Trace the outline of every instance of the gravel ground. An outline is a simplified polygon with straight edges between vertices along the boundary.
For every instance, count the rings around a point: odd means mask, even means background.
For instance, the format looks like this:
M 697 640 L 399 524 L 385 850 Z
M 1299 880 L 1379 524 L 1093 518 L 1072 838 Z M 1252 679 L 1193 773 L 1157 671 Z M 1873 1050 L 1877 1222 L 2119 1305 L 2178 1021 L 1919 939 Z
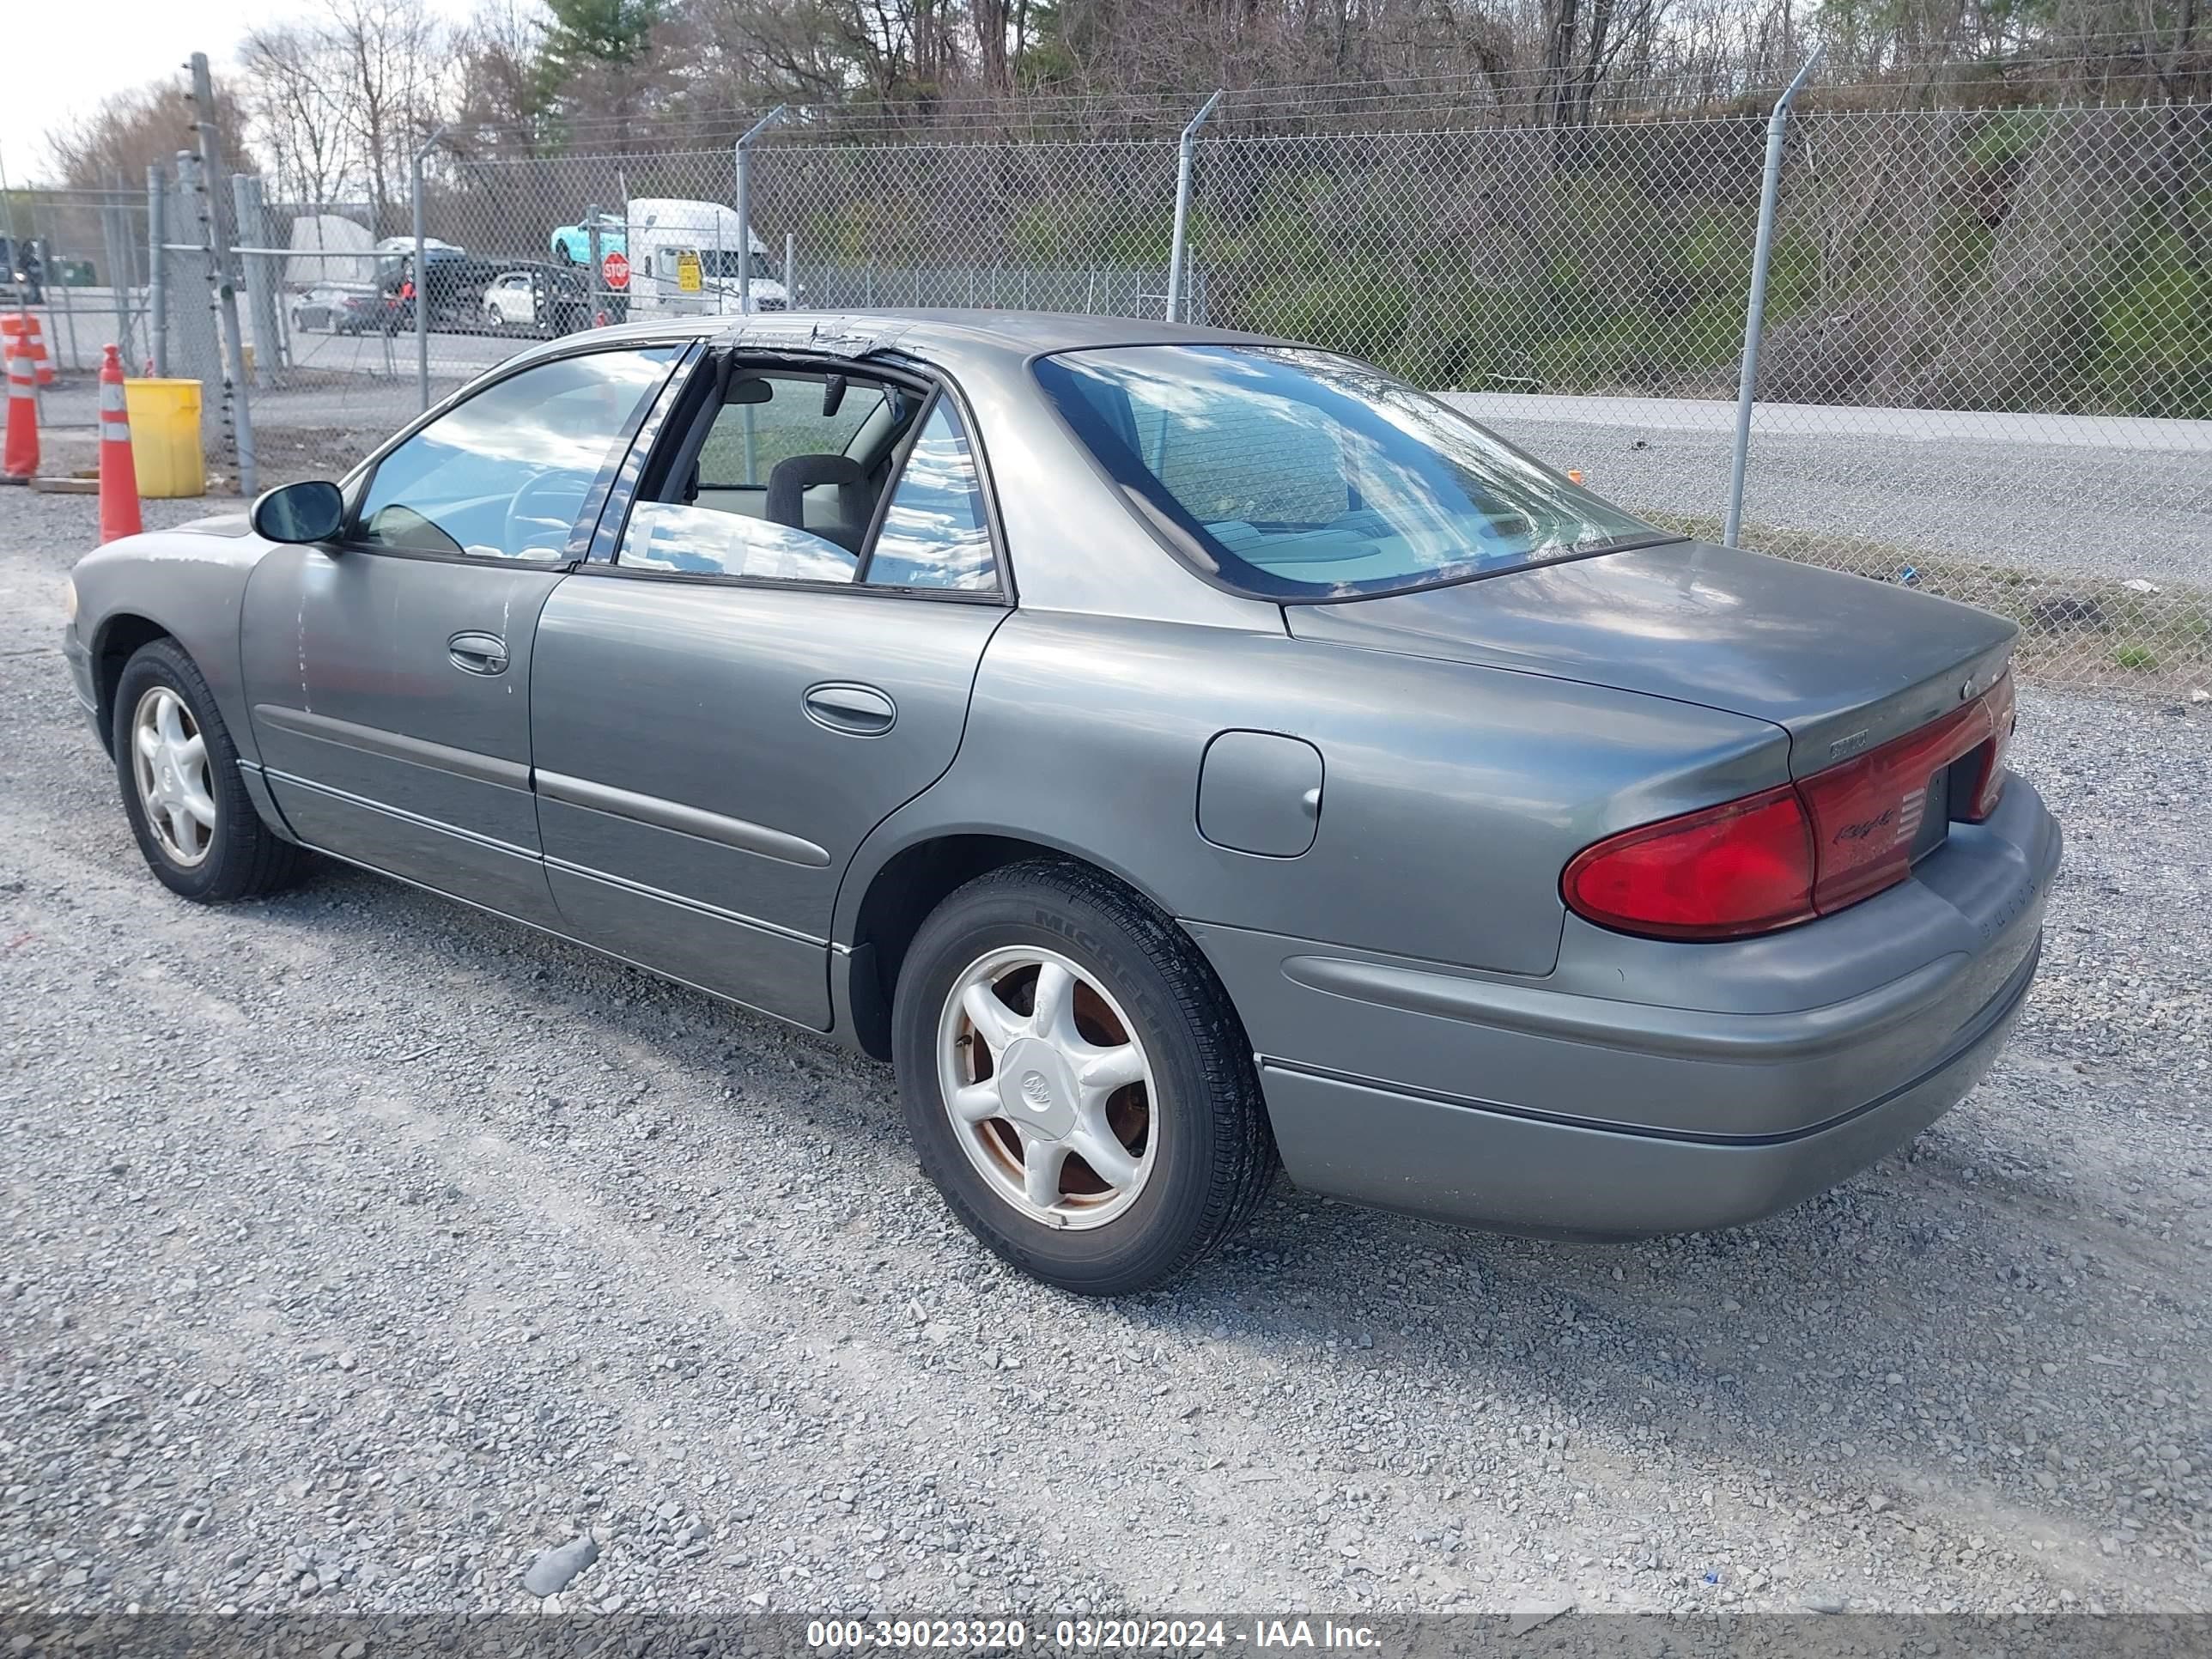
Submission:
M 2041 986 L 1991 1078 L 1914 1147 L 1833 1194 L 1755 1228 L 1623 1249 L 1521 1243 L 1355 1211 L 1279 1189 L 1241 1244 L 1171 1291 L 1101 1306 L 1014 1278 L 969 1240 L 915 1174 L 885 1071 L 783 1028 L 398 884 L 330 868 L 279 899 L 214 912 L 174 901 L 143 872 L 54 647 L 61 570 L 92 539 L 93 501 L 0 493 L 0 1154 L 8 1244 L 0 1279 L 0 1606 L 528 1609 L 524 1573 L 544 1551 L 588 1535 L 597 1554 L 557 1595 L 568 1609 L 1607 1608 L 2212 1609 L 2204 1539 L 2211 1503 L 2207 953 L 2212 947 L 2212 718 L 2029 693 L 2019 759 L 2069 826 Z

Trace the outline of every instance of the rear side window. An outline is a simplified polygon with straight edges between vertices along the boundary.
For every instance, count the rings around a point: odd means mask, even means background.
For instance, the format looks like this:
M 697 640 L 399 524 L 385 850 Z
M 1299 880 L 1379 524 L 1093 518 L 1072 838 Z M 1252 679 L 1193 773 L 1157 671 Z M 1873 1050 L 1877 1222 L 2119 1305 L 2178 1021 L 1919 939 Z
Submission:
M 849 385 L 833 413 L 823 414 L 824 383 L 823 378 L 762 374 L 744 377 L 766 389 L 766 400 L 756 403 L 729 402 L 717 415 L 699 453 L 699 483 L 702 489 L 764 488 L 775 465 L 795 455 L 821 453 L 843 454 L 884 402 L 883 389 L 860 382 Z
M 902 382 L 872 380 L 860 373 L 738 371 L 724 391 L 725 402 L 702 415 L 630 510 L 615 562 L 622 568 L 710 577 L 932 591 L 994 592 L 999 580 L 975 449 L 953 401 Z
M 1198 570 L 1251 596 L 1287 601 L 1347 598 L 1435 584 L 1620 546 L 1672 539 L 1552 471 L 1441 403 L 1367 365 L 1303 348 L 1158 345 L 1064 353 L 1041 360 L 1035 369 L 1042 386 L 1085 447 Z
M 724 402 L 702 414 L 653 495 L 633 506 L 616 562 L 627 568 L 744 579 L 834 583 L 854 580 L 897 441 L 918 415 L 922 399 L 917 393 L 862 377 L 738 369 L 724 390 Z
M 866 572 L 870 585 L 902 587 L 988 591 L 998 580 L 979 477 L 965 430 L 949 398 L 939 398 L 910 452 L 886 510 Z

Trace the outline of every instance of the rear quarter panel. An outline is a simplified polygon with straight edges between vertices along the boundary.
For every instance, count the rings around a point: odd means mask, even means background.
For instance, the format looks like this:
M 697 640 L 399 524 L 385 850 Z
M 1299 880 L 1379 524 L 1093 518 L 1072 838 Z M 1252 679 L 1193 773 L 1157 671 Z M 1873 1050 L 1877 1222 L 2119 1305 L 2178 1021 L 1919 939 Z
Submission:
M 1113 872 L 1177 916 L 1504 972 L 1541 975 L 1556 963 L 1565 912 L 1557 890 L 1560 869 L 1574 851 L 1610 830 L 1786 780 L 1788 736 L 1774 725 L 1704 708 L 1523 673 L 1385 653 L 1245 630 L 1023 610 L 1000 629 L 983 658 L 958 757 L 937 785 L 890 817 L 862 846 L 840 896 L 836 939 L 849 941 L 869 879 L 901 849 L 943 834 L 1018 836 L 1071 852 Z M 1325 772 L 1316 837 L 1302 857 L 1267 857 L 1218 848 L 1198 833 L 1196 806 L 1200 762 L 1212 738 L 1230 729 L 1283 732 L 1319 748 Z
M 77 636 L 93 654 L 95 672 L 128 619 L 143 620 L 173 637 L 201 670 L 241 756 L 258 761 L 240 672 L 240 617 L 247 579 L 270 545 L 249 532 L 241 518 L 221 519 L 115 541 L 84 556 L 71 571 L 78 598 Z

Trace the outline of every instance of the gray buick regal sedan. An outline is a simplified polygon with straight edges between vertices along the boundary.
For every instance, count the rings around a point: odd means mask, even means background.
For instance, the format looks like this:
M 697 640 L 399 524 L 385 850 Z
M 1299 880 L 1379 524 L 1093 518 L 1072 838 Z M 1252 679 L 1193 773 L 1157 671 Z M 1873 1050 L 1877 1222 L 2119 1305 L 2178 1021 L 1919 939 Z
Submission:
M 2060 831 L 2004 757 L 2014 720 L 2009 623 L 1899 586 L 1691 541 L 1638 521 L 1415 389 L 1362 363 L 1285 341 L 1139 321 L 998 313 L 672 319 L 527 349 L 410 423 L 340 482 L 289 484 L 232 516 L 113 542 L 76 565 L 64 648 L 149 866 L 172 892 L 205 902 L 270 892 L 313 851 L 445 893 L 890 1060 L 922 1167 L 983 1243 L 1049 1283 L 1100 1295 L 1156 1285 L 1235 1231 L 1283 1166 L 1297 1187 L 1363 1203 L 1536 1236 L 1627 1237 L 1750 1221 L 1829 1186 L 1905 1142 L 1975 1084 L 2018 1016 L 2035 972 Z

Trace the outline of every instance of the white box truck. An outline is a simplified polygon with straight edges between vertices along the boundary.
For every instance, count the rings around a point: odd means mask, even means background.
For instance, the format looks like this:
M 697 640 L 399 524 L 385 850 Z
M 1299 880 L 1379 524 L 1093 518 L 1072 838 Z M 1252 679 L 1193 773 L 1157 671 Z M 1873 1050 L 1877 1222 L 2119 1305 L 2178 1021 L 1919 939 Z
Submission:
M 634 198 L 628 204 L 627 223 L 619 242 L 629 265 L 628 314 L 633 318 L 676 314 L 710 314 L 740 311 L 740 281 L 750 260 L 750 307 L 756 312 L 788 310 L 791 299 L 761 240 L 745 230 L 734 210 L 718 203 L 684 198 Z

